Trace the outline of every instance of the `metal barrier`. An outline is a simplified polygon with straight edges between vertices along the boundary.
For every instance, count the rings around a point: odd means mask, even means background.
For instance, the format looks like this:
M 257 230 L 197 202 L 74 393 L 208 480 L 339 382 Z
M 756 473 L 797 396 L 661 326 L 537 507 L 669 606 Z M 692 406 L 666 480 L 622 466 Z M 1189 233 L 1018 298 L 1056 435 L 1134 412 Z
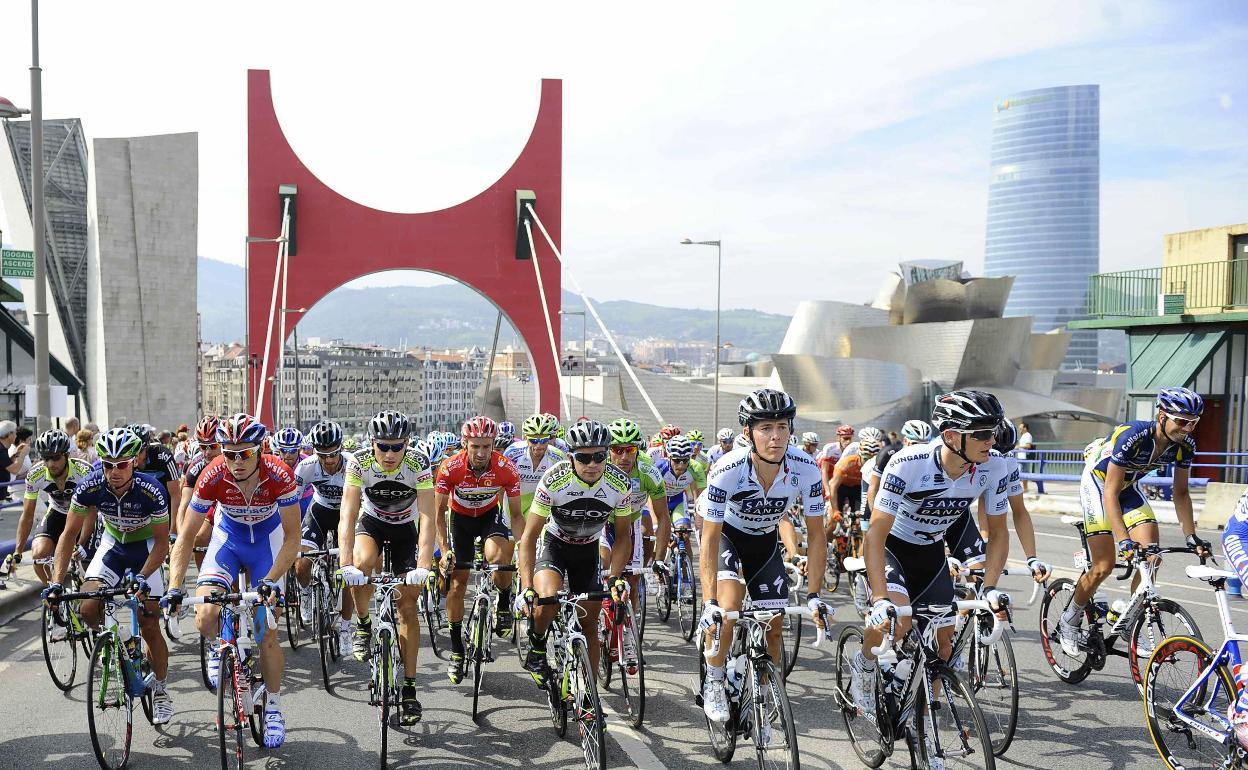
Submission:
M 1028 456 L 1019 458 L 1021 477 L 1026 480 L 1035 482 L 1038 494 L 1045 494 L 1044 482 L 1079 482 L 1083 471 L 1084 461 L 1082 449 L 1032 449 L 1022 451 Z M 1243 478 L 1248 472 L 1248 452 L 1196 452 L 1192 468 L 1216 468 L 1222 470 L 1224 479 L 1230 477 Z M 1172 463 L 1139 480 L 1141 486 L 1155 486 L 1161 489 L 1164 499 L 1170 501 L 1174 479 L 1174 468 Z M 1204 487 L 1214 478 L 1192 477 L 1189 482 L 1192 487 Z
M 1167 312 L 1213 311 L 1248 306 L 1248 259 L 1237 259 L 1203 263 L 1183 264 L 1099 274 L 1089 276 L 1088 313 L 1094 317 L 1147 317 L 1159 315 L 1158 295 L 1183 295 L 1183 308 Z

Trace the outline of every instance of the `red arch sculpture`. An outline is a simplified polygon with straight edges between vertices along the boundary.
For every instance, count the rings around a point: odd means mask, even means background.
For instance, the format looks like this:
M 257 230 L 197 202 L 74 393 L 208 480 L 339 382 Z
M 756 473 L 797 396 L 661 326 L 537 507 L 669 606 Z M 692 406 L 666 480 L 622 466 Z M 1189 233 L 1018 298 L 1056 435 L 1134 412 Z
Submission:
M 560 383 L 532 264 L 516 258 L 516 190 L 535 191 L 538 211 L 556 244 L 561 242 L 562 82 L 543 79 L 538 114 L 529 140 L 512 166 L 488 189 L 456 206 L 432 212 L 404 214 L 376 210 L 343 197 L 316 177 L 299 159 L 283 133 L 273 105 L 269 71 L 248 70 L 248 101 L 249 235 L 268 237 L 278 234 L 281 226 L 280 184 L 297 185 L 297 255 L 290 258 L 288 307 L 310 307 L 337 287 L 366 274 L 393 269 L 419 269 L 437 272 L 469 285 L 498 305 L 525 341 L 538 379 L 539 410 L 557 413 Z M 274 322 L 267 371 L 262 363 L 277 255 L 276 244 L 252 243 L 248 279 L 248 343 L 254 364 L 249 402 L 254 410 L 260 386 L 273 374 L 282 342 Z M 558 350 L 561 286 L 559 263 L 549 248 L 538 247 L 534 256 L 539 262 Z M 271 425 L 272 398 L 266 398 L 261 420 Z M 535 226 L 535 244 L 545 243 Z

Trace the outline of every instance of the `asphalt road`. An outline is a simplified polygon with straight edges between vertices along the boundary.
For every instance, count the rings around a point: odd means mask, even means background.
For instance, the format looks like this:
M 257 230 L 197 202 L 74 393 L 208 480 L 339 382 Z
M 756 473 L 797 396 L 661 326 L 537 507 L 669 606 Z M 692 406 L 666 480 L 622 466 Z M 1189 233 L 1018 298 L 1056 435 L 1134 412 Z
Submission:
M 1122 658 L 1112 658 L 1104 669 L 1076 687 L 1059 682 L 1044 662 L 1037 631 L 1038 605 L 1017 610 L 1014 644 L 1021 674 L 1022 703 L 1018 736 L 1000 767 L 1096 770 L 1161 767 L 1144 725 L 1141 703 Z M 449 685 L 442 666 L 424 647 L 419 671 L 424 721 L 391 743 L 392 767 L 449 768 L 570 768 L 580 764 L 580 745 L 554 735 L 541 694 L 523 674 L 509 644 L 485 676 L 481 723 L 472 723 L 469 687 Z M 38 642 L 38 613 L 32 610 L 0 629 L 0 768 L 25 768 L 55 761 L 57 767 L 95 767 L 87 727 L 84 698 L 85 663 L 80 665 L 79 684 L 65 696 L 50 683 Z M 332 694 L 322 689 L 315 647 L 305 647 L 287 656 L 288 674 L 283 700 L 288 726 L 287 745 L 273 752 L 249 748 L 248 767 L 321 767 L 364 768 L 375 766 L 379 741 L 374 710 L 366 704 L 365 667 L 351 661 L 341 668 Z M 694 649 L 680 638 L 651 617 L 646 640 L 648 698 L 645 725 L 638 732 L 623 726 L 621 719 L 609 719 L 608 767 L 683 768 L 719 765 L 710 753 L 704 721 L 693 700 Z M 214 728 L 215 698 L 199 684 L 197 659 L 189 646 L 175 649 L 171 686 L 178 713 L 162 733 L 141 721 L 136 726 L 131 768 L 214 767 L 217 760 Z M 816 650 L 805 648 L 788 686 L 799 730 L 803 768 L 860 768 L 832 702 L 833 644 Z M 1180 601 L 1195 616 L 1206 637 L 1220 641 L 1221 633 L 1210 589 L 1183 576 L 1180 566 L 1192 560 L 1173 557 L 1161 577 L 1163 594 Z M 1071 574 L 1072 554 L 1078 546 L 1077 533 L 1054 517 L 1037 517 L 1041 556 Z M 1002 581 L 1022 604 L 1029 593 L 1021 578 Z M 731 767 L 753 767 L 752 755 L 740 747 Z M 908 767 L 903 751 L 884 767 Z M 1165 527 L 1163 537 L 1177 545 L 1177 528 Z M 835 606 L 850 606 L 843 588 L 834 598 Z M 1126 594 L 1114 583 L 1108 587 L 1111 598 Z M 611 693 L 606 695 L 607 707 L 618 706 Z

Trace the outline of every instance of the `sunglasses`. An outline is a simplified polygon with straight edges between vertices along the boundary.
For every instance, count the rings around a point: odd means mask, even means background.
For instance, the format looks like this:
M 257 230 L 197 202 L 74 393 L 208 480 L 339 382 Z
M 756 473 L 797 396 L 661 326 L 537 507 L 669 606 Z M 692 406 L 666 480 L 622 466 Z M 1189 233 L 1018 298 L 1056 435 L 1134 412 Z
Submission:
M 219 451 L 223 445 L 221 443 L 202 443 L 198 445 L 202 451 Z
M 544 445 L 550 442 L 551 439 L 548 437 L 543 438 L 529 438 L 528 443 L 532 445 Z
M 324 457 L 326 458 L 338 456 L 341 451 L 341 447 L 337 447 L 331 450 L 315 450 L 315 454 L 320 457 Z
M 405 443 L 388 444 L 390 443 L 373 442 L 376 449 L 384 453 L 393 453 L 404 452 L 407 448 L 407 444 Z
M 1200 421 L 1201 417 L 1199 416 L 1191 418 L 1187 418 L 1167 414 L 1168 418 L 1178 426 L 1181 427 L 1193 427 Z
M 614 445 L 609 448 L 609 450 L 612 454 L 616 454 L 626 456 L 631 456 L 636 454 L 640 450 L 634 445 Z
M 101 464 L 105 470 L 123 470 L 130 467 L 133 463 L 133 459 L 127 459 L 125 460 L 113 461 L 101 460 Z
M 572 454 L 576 461 L 584 465 L 601 463 L 606 460 L 608 453 L 605 449 L 595 452 L 577 452 Z
M 252 447 L 242 450 L 224 450 L 221 454 L 229 461 L 235 461 L 248 460 L 260 453 L 260 447 Z
M 986 441 L 995 440 L 996 431 L 993 427 L 984 429 L 963 431 L 954 431 L 977 441 Z
M 67 455 L 66 453 L 57 453 L 55 454 L 48 454 L 42 455 L 42 459 L 46 462 L 58 461 L 66 459 Z

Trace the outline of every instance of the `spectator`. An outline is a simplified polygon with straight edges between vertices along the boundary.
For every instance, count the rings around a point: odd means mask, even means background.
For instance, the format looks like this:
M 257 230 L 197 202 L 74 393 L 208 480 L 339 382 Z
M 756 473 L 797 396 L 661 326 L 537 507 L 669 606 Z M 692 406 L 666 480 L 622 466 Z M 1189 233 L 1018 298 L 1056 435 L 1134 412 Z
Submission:
M 13 479 L 15 474 L 20 470 L 27 456 L 29 449 L 28 444 L 17 443 L 17 424 L 11 420 L 0 421 L 0 486 L 0 500 L 10 500 L 9 484 Z
M 71 437 L 75 436 L 77 432 L 81 429 L 81 425 L 79 419 L 71 416 L 65 419 L 63 425 L 63 429 L 66 434 Z
M 1019 433 L 1016 454 L 1021 466 L 1028 456 L 1027 451 L 1034 448 L 1034 440 L 1027 423 L 1020 421 L 1018 425 Z M 1023 492 L 1027 494 L 1029 481 L 1023 478 Z M 1020 469 L 1025 473 L 1031 470 L 1028 466 L 1024 466 Z
M 14 478 L 24 480 L 32 464 L 30 456 L 33 445 L 32 439 L 33 431 L 29 428 L 25 426 L 20 426 L 15 433 L 15 443 L 27 445 L 28 450 L 22 461 L 20 469 L 14 474 Z
M 90 428 L 84 428 L 75 434 L 75 441 L 76 447 L 70 451 L 71 456 L 93 464 L 99 459 L 94 449 L 93 445 L 95 434 Z

